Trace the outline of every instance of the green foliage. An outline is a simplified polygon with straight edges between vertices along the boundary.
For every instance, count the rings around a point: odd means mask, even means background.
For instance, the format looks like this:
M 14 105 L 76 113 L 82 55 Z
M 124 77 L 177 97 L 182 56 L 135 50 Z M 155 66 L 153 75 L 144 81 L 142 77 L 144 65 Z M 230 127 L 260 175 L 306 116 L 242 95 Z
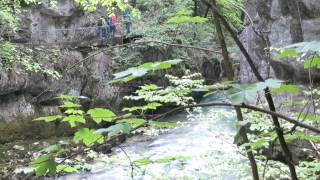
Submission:
M 167 23 L 171 24 L 175 24 L 190 23 L 204 23 L 208 21 L 208 19 L 207 18 L 199 17 L 200 16 L 193 17 L 192 15 L 192 11 L 178 11 L 174 16 L 170 17 L 167 21 Z
M 300 89 L 299 86 L 295 85 L 288 85 L 284 84 L 279 88 L 273 88 L 272 91 L 273 93 L 278 94 L 288 94 L 286 93 L 290 94 L 297 95 L 300 93 Z
M 130 125 L 132 129 L 135 129 L 142 126 L 143 125 L 145 125 L 147 121 L 143 119 L 125 119 L 117 121 L 117 123 L 125 123 Z
M 316 68 L 320 69 L 320 57 L 314 57 L 307 59 L 304 64 L 304 67 L 305 69 Z
M 276 89 L 281 87 L 281 85 L 282 81 L 273 79 L 269 79 L 264 82 L 260 82 L 252 84 L 243 84 L 241 85 L 237 84 L 233 85 L 233 88 L 227 91 L 227 93 L 233 105 L 239 105 L 243 103 L 249 104 L 255 101 L 259 91 L 261 91 L 268 87 L 270 88 L 274 88 Z
M 200 78 L 202 74 L 197 73 L 193 74 L 188 74 L 181 77 L 178 77 L 170 75 L 165 76 L 169 81 L 171 85 L 165 88 L 159 87 L 155 85 L 146 85 L 141 87 L 141 89 L 137 90 L 134 95 L 124 97 L 125 99 L 130 100 L 138 101 L 139 100 L 143 100 L 149 102 L 159 102 L 162 104 L 168 104 L 172 103 L 178 105 L 185 105 L 194 101 L 193 97 L 191 97 L 192 89 L 198 89 L 203 87 L 204 80 Z
M 133 67 L 128 69 L 128 70 L 114 74 L 115 77 L 113 81 L 110 82 L 110 83 L 127 82 L 143 76 L 150 72 L 153 72 L 158 70 L 162 70 L 170 68 L 174 65 L 178 64 L 179 63 L 183 61 L 181 60 L 177 59 L 175 60 L 171 60 L 160 62 L 146 63 L 141 65 L 137 67 Z
M 45 155 L 41 156 L 36 160 L 31 163 L 33 168 L 37 169 L 36 170 L 36 175 L 39 176 L 43 176 L 49 174 L 53 175 L 54 174 L 56 173 L 57 164 L 54 160 L 54 157 L 50 155 Z
M 60 164 L 56 167 L 56 172 L 59 173 L 63 173 L 61 172 L 68 173 L 75 173 L 79 171 L 75 168 L 68 165 L 64 165 Z
M 66 117 L 64 117 L 62 121 L 67 122 L 68 122 L 71 127 L 72 128 L 76 127 L 77 123 L 80 123 L 85 124 L 86 122 L 85 118 L 83 116 L 77 115 L 70 115 Z
M 74 141 L 78 142 L 81 141 L 88 147 L 90 147 L 96 144 L 96 143 L 100 144 L 104 143 L 104 136 L 98 132 L 94 131 L 96 130 L 91 130 L 87 128 L 82 128 L 76 132 L 74 137 Z
M 132 128 L 131 125 L 127 124 L 119 123 L 121 124 L 117 124 L 110 127 L 105 130 L 108 132 L 108 136 L 111 138 L 112 137 L 117 136 L 121 134 L 130 134 Z
M 63 103 L 65 104 L 58 106 L 61 108 L 67 108 L 65 109 L 73 108 L 77 108 L 81 107 L 81 105 L 73 102 L 66 101 L 66 102 Z
M 96 123 L 99 124 L 103 121 L 110 122 L 112 122 L 114 117 L 116 116 L 113 112 L 107 109 L 99 108 L 94 108 L 96 109 L 91 109 L 87 112 Z
M 150 103 L 144 106 L 136 106 L 129 108 L 125 108 L 121 111 L 135 112 L 135 111 L 143 113 L 144 112 L 148 110 L 155 110 L 159 107 L 163 105 L 162 104 L 154 102 L 152 103 Z
M 279 59 L 278 60 L 285 58 L 297 58 L 299 54 L 295 49 L 283 49 L 281 50 L 280 51 L 278 55 L 277 55 L 275 59 Z

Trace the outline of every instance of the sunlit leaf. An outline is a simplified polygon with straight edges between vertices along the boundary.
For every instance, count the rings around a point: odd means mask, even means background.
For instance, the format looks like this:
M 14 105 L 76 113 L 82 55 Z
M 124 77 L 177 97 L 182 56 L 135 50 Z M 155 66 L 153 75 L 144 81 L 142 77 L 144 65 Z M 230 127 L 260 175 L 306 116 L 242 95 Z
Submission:
M 117 115 L 115 114 L 110 110 L 108 109 L 98 108 L 94 108 L 96 109 L 91 109 L 87 112 L 96 123 L 99 124 L 103 121 L 110 122 L 112 122 L 114 117 Z
M 306 69 L 313 68 L 318 68 L 319 70 L 320 66 L 320 57 L 314 57 L 307 59 L 304 64 L 304 68 Z
M 282 84 L 280 88 L 273 88 L 272 91 L 273 93 L 280 94 L 294 94 L 296 95 L 300 93 L 300 88 L 296 85 L 288 85 Z
M 76 127 L 76 123 L 80 123 L 85 124 L 86 122 L 83 116 L 77 115 L 71 115 L 66 117 L 61 121 L 68 122 L 70 124 L 71 128 Z
M 54 174 L 56 173 L 56 169 L 57 165 L 55 161 L 54 162 L 54 157 L 49 155 L 45 155 L 41 156 L 37 159 L 31 163 L 32 167 L 34 167 L 36 170 L 36 175 L 39 176 L 43 176 L 47 174 L 55 175 Z
M 146 124 L 146 120 L 142 119 L 125 119 L 117 121 L 117 123 L 125 123 L 130 125 L 132 129 L 134 129 L 143 125 Z
M 103 133 L 108 133 L 108 135 L 110 138 L 123 134 L 130 134 L 132 128 L 131 125 L 125 123 L 121 123 L 119 124 L 118 124 L 111 126 L 108 128 L 96 130 L 96 132 Z
M 65 108 L 77 108 L 81 107 L 81 105 L 71 102 L 64 102 L 64 104 L 58 107 Z
M 280 60 L 278 59 L 289 58 L 294 58 L 298 57 L 299 53 L 294 49 L 283 49 L 283 51 L 282 49 L 276 57 L 276 59 Z
M 78 142 L 81 141 L 88 147 L 90 147 L 96 144 L 96 143 L 100 144 L 104 143 L 104 136 L 100 133 L 96 132 L 98 131 L 87 129 L 89 128 L 82 128 L 76 132 L 74 137 L 74 141 Z
M 58 173 L 63 173 L 61 172 L 68 173 L 75 173 L 79 171 L 75 168 L 68 165 L 62 164 L 61 164 L 57 166 L 56 171 Z

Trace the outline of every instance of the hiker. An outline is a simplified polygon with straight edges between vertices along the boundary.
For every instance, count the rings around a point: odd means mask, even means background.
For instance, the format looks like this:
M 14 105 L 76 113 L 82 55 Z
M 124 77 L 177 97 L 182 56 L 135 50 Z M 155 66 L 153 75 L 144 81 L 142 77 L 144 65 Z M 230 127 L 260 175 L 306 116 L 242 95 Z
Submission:
M 126 32 L 128 35 L 131 31 L 132 22 L 131 17 L 128 11 L 127 10 L 124 14 L 124 21 L 126 28 Z
M 105 18 L 102 16 L 99 20 L 97 24 L 97 36 L 102 39 L 108 38 L 107 37 L 107 28 Z
M 109 17 L 108 20 L 109 31 L 110 29 L 109 33 L 113 36 L 111 37 L 114 37 L 116 30 L 117 19 L 116 16 L 111 16 L 113 17 Z

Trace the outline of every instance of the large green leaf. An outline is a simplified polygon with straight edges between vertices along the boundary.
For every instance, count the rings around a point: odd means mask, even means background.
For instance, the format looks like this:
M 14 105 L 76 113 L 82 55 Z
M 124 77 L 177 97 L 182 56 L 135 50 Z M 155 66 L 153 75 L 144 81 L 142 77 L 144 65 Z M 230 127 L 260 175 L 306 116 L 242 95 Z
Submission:
M 146 124 L 146 120 L 142 119 L 138 119 L 134 118 L 135 119 L 125 119 L 117 121 L 117 123 L 125 123 L 130 125 L 132 129 L 134 129 L 143 125 Z
M 296 95 L 300 93 L 300 88 L 296 85 L 288 85 L 282 84 L 280 88 L 273 88 L 272 91 L 273 93 L 278 94 L 294 94 Z
M 37 159 L 31 163 L 32 167 L 36 169 L 36 176 L 43 176 L 47 174 L 51 174 L 52 175 L 56 173 L 56 169 L 57 165 L 55 161 L 54 162 L 54 157 L 50 155 L 45 155 L 41 156 Z
M 87 112 L 96 123 L 99 124 L 103 121 L 110 122 L 112 122 L 114 117 L 117 115 L 115 114 L 110 110 L 108 109 L 98 108 L 94 108 L 96 109 L 91 109 Z
M 125 111 L 132 112 L 142 110 L 142 111 L 151 110 L 155 110 L 159 107 L 163 105 L 162 104 L 154 102 L 152 103 L 150 103 L 144 106 L 137 106 L 130 108 L 125 108 L 121 111 Z
M 57 116 L 51 116 L 41 117 L 33 120 L 36 121 L 40 121 L 51 122 L 62 119 L 64 117 L 60 115 L 55 115 Z
M 118 73 L 112 74 L 114 75 L 114 79 L 109 83 L 128 82 L 135 79 L 136 78 L 141 77 L 149 73 L 150 71 L 153 72 L 153 71 L 167 69 L 172 67 L 172 65 L 175 65 L 183 61 L 179 59 L 175 59 L 177 60 L 172 60 L 157 62 L 152 62 L 143 64 L 137 67 L 132 67 L 124 71 Z
M 83 116 L 79 115 L 71 115 L 66 117 L 62 120 L 65 122 L 68 122 L 70 124 L 71 128 L 76 127 L 76 123 L 78 122 L 79 123 L 85 124 L 86 122 Z
M 233 105 L 239 105 L 243 103 L 245 103 L 249 104 L 255 101 L 257 96 L 257 92 L 258 92 L 256 87 L 255 84 L 247 85 L 240 85 L 236 84 L 238 85 L 234 85 L 232 89 L 228 90 L 227 93 Z
M 81 105 L 71 102 L 67 102 L 69 101 L 65 102 L 64 103 L 64 104 L 58 107 L 65 108 L 77 108 L 81 107 Z
M 63 173 L 61 172 L 68 173 L 76 173 L 78 170 L 75 168 L 68 165 L 62 164 L 61 164 L 57 166 L 56 172 L 59 173 Z
M 126 123 L 121 123 L 111 126 L 108 128 L 96 130 L 96 132 L 101 133 L 108 133 L 108 135 L 110 138 L 123 134 L 130 134 L 130 133 L 132 129 L 131 125 Z
M 280 51 L 278 55 L 277 55 L 275 59 L 279 60 L 285 58 L 297 58 L 299 56 L 299 52 L 297 50 L 293 49 L 284 49 L 280 50 Z
M 307 59 L 304 64 L 304 68 L 306 69 L 313 68 L 318 68 L 319 70 L 320 66 L 320 57 L 312 57 L 308 59 Z
M 78 142 L 81 141 L 88 147 L 90 147 L 96 144 L 96 143 L 100 144 L 104 143 L 104 136 L 100 133 L 94 130 L 91 130 L 87 128 L 82 128 L 76 132 L 74 137 L 74 141 Z

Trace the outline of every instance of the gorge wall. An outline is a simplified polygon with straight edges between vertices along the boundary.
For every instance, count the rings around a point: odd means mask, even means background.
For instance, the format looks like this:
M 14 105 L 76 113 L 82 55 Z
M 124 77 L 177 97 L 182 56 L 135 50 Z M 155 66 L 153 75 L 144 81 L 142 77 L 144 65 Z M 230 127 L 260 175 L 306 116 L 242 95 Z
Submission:
M 100 53 L 84 61 L 84 63 L 79 63 L 85 58 L 88 53 L 70 49 L 68 50 L 61 50 L 62 54 L 56 63 L 49 60 L 46 64 L 61 74 L 63 78 L 60 80 L 56 80 L 49 76 L 39 73 L 34 73 L 26 72 L 21 65 L 16 64 L 8 71 L 0 65 L 0 122 L 11 121 L 17 119 L 32 118 L 36 116 L 61 113 L 57 107 L 59 103 L 55 96 L 63 94 L 78 96 L 85 96 L 90 98 L 84 103 L 88 105 L 106 106 L 111 104 L 115 107 L 119 106 L 120 102 L 121 91 L 119 86 L 112 86 L 107 83 L 112 79 L 112 58 L 106 53 Z M 12 37 L 12 41 L 19 43 L 30 45 L 36 44 L 43 48 L 52 48 L 56 44 L 55 48 L 63 48 L 63 44 L 56 43 L 62 40 L 74 43 L 73 47 L 77 47 L 82 42 L 88 42 L 96 37 L 95 29 L 91 29 L 77 32 L 65 29 L 73 29 L 87 27 L 94 27 L 98 18 L 107 13 L 100 9 L 93 13 L 82 12 L 72 0 L 59 0 L 57 6 L 52 7 L 46 4 L 42 4 L 30 7 L 23 14 L 18 33 Z
M 286 61 L 272 61 L 266 54 L 265 48 L 269 46 L 274 47 L 282 47 L 294 43 L 305 41 L 316 41 L 320 40 L 320 4 L 318 0 L 247 0 L 246 5 L 246 10 L 250 18 L 246 17 L 247 26 L 240 36 L 242 41 L 251 55 L 260 71 L 265 78 L 275 76 L 281 79 L 292 81 L 297 81 L 304 82 L 308 80 L 308 73 L 303 68 L 302 64 L 294 60 Z M 240 65 L 240 80 L 243 82 L 248 82 L 256 80 L 245 60 L 243 58 Z M 313 72 L 313 75 L 316 80 L 320 80 L 319 72 Z M 258 34 L 252 29 L 255 28 Z

